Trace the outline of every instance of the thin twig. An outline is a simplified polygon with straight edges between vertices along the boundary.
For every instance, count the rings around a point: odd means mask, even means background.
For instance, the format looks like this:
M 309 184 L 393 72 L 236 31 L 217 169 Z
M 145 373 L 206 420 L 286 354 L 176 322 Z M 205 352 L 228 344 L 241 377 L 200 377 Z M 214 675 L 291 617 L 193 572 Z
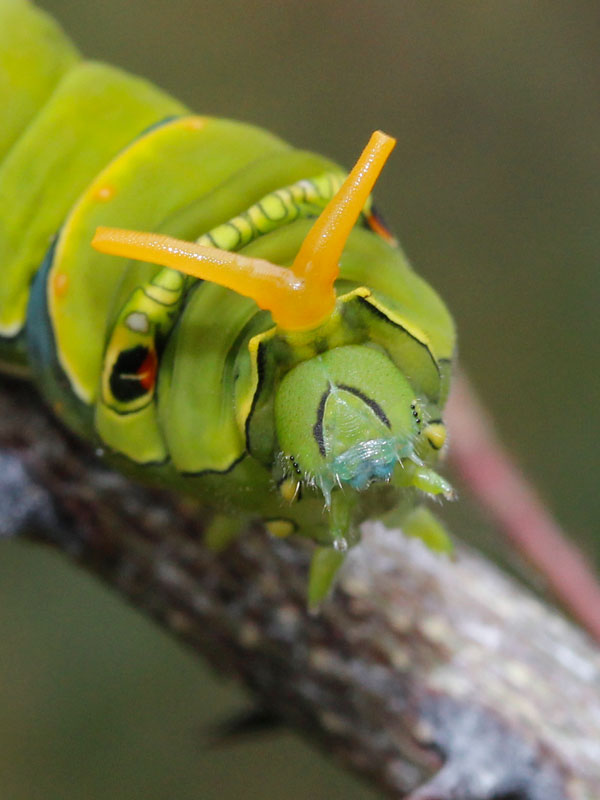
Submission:
M 498 441 L 491 422 L 477 398 L 475 391 L 464 374 L 459 372 L 455 377 L 447 409 L 447 416 L 451 437 L 449 459 L 483 507 L 488 511 L 508 538 L 545 579 L 557 598 L 596 639 L 600 642 L 600 584 L 581 553 L 555 521 L 513 459 Z

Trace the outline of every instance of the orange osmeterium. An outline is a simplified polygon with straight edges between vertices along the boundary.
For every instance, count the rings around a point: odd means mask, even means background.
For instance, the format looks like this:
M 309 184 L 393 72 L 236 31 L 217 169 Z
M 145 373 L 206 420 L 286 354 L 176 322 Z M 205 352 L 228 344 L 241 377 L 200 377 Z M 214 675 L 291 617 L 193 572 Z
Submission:
M 309 232 L 290 268 L 278 266 L 264 260 L 183 241 L 164 235 L 99 227 L 91 244 L 101 252 L 150 262 L 173 268 L 192 276 L 222 285 L 254 300 L 259 307 L 270 311 L 276 324 L 283 330 L 310 330 L 325 322 L 334 309 L 336 298 L 334 284 L 339 272 L 339 260 L 348 237 L 395 143 L 394 139 L 377 130 L 343 184 L 327 205 Z

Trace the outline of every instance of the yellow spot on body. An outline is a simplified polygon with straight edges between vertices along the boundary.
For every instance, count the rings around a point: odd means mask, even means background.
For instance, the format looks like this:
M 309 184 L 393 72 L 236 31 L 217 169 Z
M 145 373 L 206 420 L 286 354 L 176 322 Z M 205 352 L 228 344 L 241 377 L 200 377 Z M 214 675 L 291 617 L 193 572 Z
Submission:
M 264 212 L 268 217 L 270 221 L 274 220 L 285 219 L 288 211 L 282 198 L 276 195 L 270 195 L 263 199 L 261 204 Z
M 102 202 L 106 202 L 114 197 L 116 191 L 114 186 L 106 185 L 97 188 L 95 192 L 95 200 Z
M 61 298 L 65 296 L 68 290 L 69 282 L 69 278 L 67 274 L 62 272 L 57 272 L 53 277 L 52 282 L 52 286 L 54 294 L 57 298 Z
M 57 401 L 53 403 L 53 410 L 56 415 L 59 416 L 63 410 L 65 404 L 61 401 Z
M 280 519 L 282 520 L 272 520 L 265 523 L 265 527 L 270 534 L 278 538 L 284 538 L 292 534 L 294 530 L 294 524 L 288 520 Z
M 290 478 L 285 480 L 279 485 L 279 490 L 282 497 L 286 502 L 291 503 L 296 499 L 298 492 L 299 488 L 299 484 L 294 478 Z
M 438 450 L 442 448 L 446 440 L 446 428 L 444 424 L 440 423 L 433 423 L 426 426 L 424 433 L 431 445 Z

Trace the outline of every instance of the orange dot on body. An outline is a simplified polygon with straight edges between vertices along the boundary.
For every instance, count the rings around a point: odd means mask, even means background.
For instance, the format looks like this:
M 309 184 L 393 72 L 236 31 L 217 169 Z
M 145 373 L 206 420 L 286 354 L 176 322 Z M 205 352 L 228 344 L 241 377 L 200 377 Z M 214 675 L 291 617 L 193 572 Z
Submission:
M 68 275 L 62 272 L 57 272 L 53 277 L 52 283 L 53 289 L 55 296 L 60 297 L 64 297 L 68 290 L 69 283 L 69 279 Z
M 184 119 L 182 123 L 184 127 L 190 130 L 200 130 L 204 128 L 206 124 L 206 118 L 198 116 L 192 116 Z
M 103 202 L 110 200 L 115 194 L 115 188 L 112 186 L 106 185 L 98 188 L 95 193 L 96 200 Z

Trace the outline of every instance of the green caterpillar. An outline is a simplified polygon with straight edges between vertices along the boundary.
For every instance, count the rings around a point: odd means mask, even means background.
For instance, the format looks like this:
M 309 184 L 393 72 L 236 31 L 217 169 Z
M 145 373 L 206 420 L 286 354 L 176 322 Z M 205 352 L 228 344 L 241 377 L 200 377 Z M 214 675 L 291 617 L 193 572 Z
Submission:
M 309 602 L 321 601 L 348 546 L 357 540 L 357 524 L 367 517 L 401 516 L 404 529 L 441 551 L 449 547 L 443 529 L 418 504 L 422 495 L 452 495 L 451 486 L 433 469 L 446 439 L 442 411 L 448 393 L 455 338 L 453 319 L 435 292 L 414 271 L 372 207 L 370 191 L 394 141 L 376 133 L 349 177 L 327 158 L 295 149 L 264 130 L 232 121 L 192 115 L 185 107 L 147 82 L 106 65 L 84 61 L 56 24 L 26 0 L 0 0 L 0 259 L 0 357 L 3 370 L 29 374 L 65 425 L 102 449 L 111 462 L 130 475 L 188 493 L 218 512 L 208 535 L 215 544 L 252 518 L 263 522 L 273 535 L 301 534 L 316 542 L 309 585 Z M 153 230 L 157 234 L 139 234 L 106 226 Z

